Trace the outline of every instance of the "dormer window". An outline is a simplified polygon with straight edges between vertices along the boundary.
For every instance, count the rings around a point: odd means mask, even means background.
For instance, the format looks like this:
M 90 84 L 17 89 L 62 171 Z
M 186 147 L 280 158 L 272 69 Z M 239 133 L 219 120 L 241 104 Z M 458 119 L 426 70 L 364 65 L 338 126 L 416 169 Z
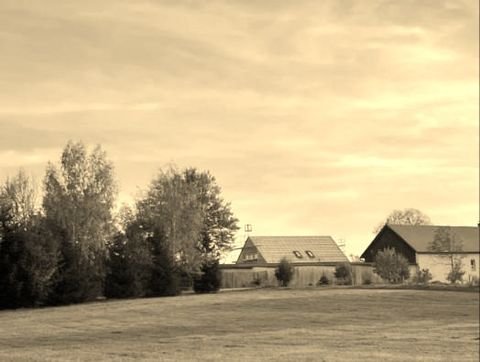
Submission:
M 309 258 L 315 258 L 315 256 L 312 251 L 308 250 L 305 250 L 305 252 Z
M 302 254 L 300 252 L 296 250 L 294 250 L 293 253 L 297 258 L 303 258 Z
M 258 254 L 256 253 L 249 253 L 251 254 L 246 254 L 244 258 L 245 258 L 246 261 L 254 261 L 258 260 Z

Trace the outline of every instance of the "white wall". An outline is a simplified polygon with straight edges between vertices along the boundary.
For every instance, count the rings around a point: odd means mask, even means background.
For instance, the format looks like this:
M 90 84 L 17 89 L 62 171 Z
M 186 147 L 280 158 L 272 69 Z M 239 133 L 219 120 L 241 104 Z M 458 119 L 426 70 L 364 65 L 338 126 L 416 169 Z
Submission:
M 416 258 L 419 269 L 428 269 L 432 275 L 432 281 L 448 282 L 446 278 L 451 269 L 450 258 L 448 255 L 431 254 L 421 254 L 417 253 Z M 474 277 L 479 278 L 480 274 L 479 272 L 480 254 L 478 253 L 473 253 L 469 254 L 457 254 L 457 257 L 461 259 L 462 263 L 462 269 L 465 273 L 462 281 L 467 282 Z M 475 260 L 475 270 L 472 270 L 471 265 L 471 259 Z

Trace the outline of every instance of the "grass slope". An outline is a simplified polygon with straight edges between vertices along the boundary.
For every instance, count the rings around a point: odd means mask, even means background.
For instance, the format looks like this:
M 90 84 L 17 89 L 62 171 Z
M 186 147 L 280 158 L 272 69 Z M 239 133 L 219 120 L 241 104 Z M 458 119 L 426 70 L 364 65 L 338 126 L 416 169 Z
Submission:
M 36 310 L 0 311 L 0 360 L 109 360 L 118 361 L 139 359 L 155 361 L 208 360 L 269 361 L 353 361 L 366 360 L 479 361 L 479 294 L 445 291 L 330 289 L 290 290 L 267 289 L 204 295 L 188 295 L 183 297 L 118 301 Z

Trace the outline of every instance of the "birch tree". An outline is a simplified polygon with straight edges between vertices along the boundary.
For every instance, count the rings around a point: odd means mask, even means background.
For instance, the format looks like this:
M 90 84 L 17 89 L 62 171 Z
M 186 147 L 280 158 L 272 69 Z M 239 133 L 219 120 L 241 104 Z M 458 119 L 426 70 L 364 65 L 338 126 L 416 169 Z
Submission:
M 58 302 L 62 303 L 79 302 L 92 299 L 102 294 L 103 282 L 105 274 L 105 254 L 107 242 L 111 236 L 113 219 L 112 214 L 116 191 L 116 187 L 113 176 L 113 166 L 100 146 L 95 147 L 93 151 L 89 154 L 84 144 L 80 142 L 75 143 L 70 141 L 63 150 L 59 169 L 52 164 L 48 165 L 45 180 L 45 193 L 43 201 L 43 205 L 48 226 L 59 241 L 62 255 L 60 279 L 56 291 Z

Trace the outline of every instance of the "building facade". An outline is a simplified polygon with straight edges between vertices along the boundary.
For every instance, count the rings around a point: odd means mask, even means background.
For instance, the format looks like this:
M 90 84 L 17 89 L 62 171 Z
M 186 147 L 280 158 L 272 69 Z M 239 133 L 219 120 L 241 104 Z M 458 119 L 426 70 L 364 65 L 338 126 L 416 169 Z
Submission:
M 294 275 L 290 285 L 296 287 L 314 286 L 324 274 L 332 280 L 336 265 L 340 263 L 348 263 L 348 259 L 330 236 L 250 236 L 246 240 L 235 264 L 225 264 L 221 265 L 223 288 L 232 288 L 247 287 L 257 285 L 277 285 L 275 270 L 282 258 L 286 258 L 294 267 Z
M 447 282 L 447 277 L 452 269 L 452 261 L 461 265 L 461 269 L 464 273 L 463 280 L 467 282 L 479 277 L 479 258 L 480 254 L 479 241 L 479 227 L 419 225 L 390 225 L 386 224 L 380 231 L 361 256 L 366 262 L 373 263 L 378 251 L 388 248 L 393 248 L 399 253 L 405 256 L 411 265 L 415 265 L 417 269 L 428 269 L 432 275 L 432 281 Z M 444 247 L 438 248 L 440 241 Z

